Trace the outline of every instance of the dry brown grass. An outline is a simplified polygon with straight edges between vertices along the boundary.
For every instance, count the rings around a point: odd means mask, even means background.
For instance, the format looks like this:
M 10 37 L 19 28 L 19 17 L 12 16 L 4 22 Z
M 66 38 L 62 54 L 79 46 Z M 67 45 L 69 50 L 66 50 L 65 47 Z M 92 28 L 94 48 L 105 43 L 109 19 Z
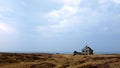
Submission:
M 79 55 L 73 56 L 73 55 L 57 54 L 19 54 L 15 53 L 17 54 L 13 53 L 0 53 L 0 68 L 120 68 L 120 54 L 112 55 Z

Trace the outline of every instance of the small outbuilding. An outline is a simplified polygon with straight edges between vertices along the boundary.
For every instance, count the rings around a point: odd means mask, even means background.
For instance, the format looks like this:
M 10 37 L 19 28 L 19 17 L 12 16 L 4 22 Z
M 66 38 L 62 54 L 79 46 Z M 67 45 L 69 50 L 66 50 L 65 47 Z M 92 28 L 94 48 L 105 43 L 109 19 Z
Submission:
M 82 55 L 82 53 L 80 52 L 74 51 L 73 54 L 73 56 L 78 55 Z
M 91 47 L 85 46 L 82 50 L 82 54 L 85 55 L 92 55 L 93 53 L 93 49 L 89 48 Z

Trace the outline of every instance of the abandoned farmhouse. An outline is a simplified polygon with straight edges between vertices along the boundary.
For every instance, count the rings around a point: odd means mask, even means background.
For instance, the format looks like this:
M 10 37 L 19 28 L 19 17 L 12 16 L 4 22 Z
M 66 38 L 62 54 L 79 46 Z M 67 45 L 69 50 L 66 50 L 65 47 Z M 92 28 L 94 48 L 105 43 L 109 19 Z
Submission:
M 90 55 L 94 54 L 93 51 L 93 49 L 87 46 L 85 46 L 81 51 L 81 52 L 74 51 L 73 54 L 74 55 Z

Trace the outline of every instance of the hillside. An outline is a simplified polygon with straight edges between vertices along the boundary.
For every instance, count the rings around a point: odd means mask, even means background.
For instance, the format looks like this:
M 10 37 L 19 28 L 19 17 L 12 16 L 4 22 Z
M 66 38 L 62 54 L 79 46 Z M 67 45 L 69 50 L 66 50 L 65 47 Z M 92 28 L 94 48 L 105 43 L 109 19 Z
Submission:
M 120 68 L 120 54 L 108 55 L 76 55 L 76 56 L 64 54 L 25 54 L 9 53 L 0 53 L 0 68 Z

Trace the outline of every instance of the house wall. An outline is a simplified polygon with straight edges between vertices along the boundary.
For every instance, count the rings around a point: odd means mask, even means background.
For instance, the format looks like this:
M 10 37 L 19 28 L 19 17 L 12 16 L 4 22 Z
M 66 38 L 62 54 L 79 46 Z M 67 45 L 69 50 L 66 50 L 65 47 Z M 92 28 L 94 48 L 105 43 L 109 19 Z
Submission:
M 83 56 L 84 55 L 88 55 L 93 54 L 93 51 L 89 50 L 86 50 L 82 51 Z

